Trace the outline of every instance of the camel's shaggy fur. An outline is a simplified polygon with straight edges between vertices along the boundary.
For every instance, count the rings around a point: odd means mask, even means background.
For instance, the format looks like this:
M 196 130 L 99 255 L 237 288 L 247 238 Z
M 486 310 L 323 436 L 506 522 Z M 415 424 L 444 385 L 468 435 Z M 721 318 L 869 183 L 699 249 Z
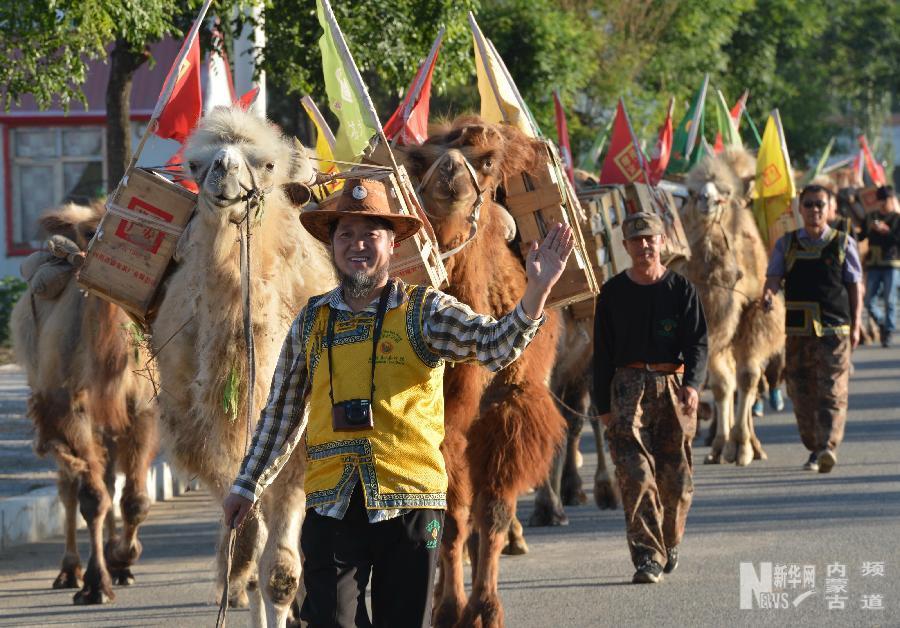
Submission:
M 683 219 L 692 254 L 690 260 L 679 270 L 696 286 L 704 308 L 709 330 L 709 369 L 708 384 L 714 394 L 719 425 L 708 462 L 719 462 L 721 458 L 742 466 L 765 456 L 754 433 L 751 408 L 756 397 L 757 385 L 767 362 L 782 351 L 785 337 L 783 299 L 777 297 L 773 311 L 766 313 L 761 304 L 767 261 L 766 251 L 751 213 L 744 208 L 744 183 L 737 170 L 752 172 L 751 157 L 746 152 L 729 149 L 720 156 L 707 156 L 688 175 L 687 184 L 691 192 L 691 199 L 684 209 Z M 735 405 L 734 392 L 737 387 L 739 397 Z
M 239 469 L 259 415 L 247 418 L 247 394 L 252 394 L 257 412 L 264 407 L 282 342 L 292 322 L 310 296 L 330 290 L 337 283 L 327 251 L 299 224 L 299 208 L 291 204 L 281 186 L 310 180 L 314 172 L 305 150 L 285 139 L 274 125 L 236 108 L 217 108 L 201 120 L 188 142 L 184 156 L 200 189 L 197 211 L 179 245 L 180 265 L 169 281 L 151 331 L 161 380 L 160 400 L 165 444 L 179 466 L 201 479 L 218 500 L 223 500 Z M 305 498 L 303 491 L 304 453 L 298 450 L 262 497 L 261 513 L 241 527 L 231 579 L 231 594 L 236 604 L 246 604 L 249 589 L 253 622 L 263 623 L 260 589 L 264 595 L 268 625 L 282 625 L 299 584 L 300 570 L 298 539 Z M 238 224 L 247 210 L 255 216 L 250 240 L 252 311 L 256 366 L 255 380 L 248 387 L 240 276 Z M 230 417 L 223 408 L 228 380 L 235 374 L 238 382 L 237 417 Z M 265 193 L 261 207 L 248 207 L 242 197 L 254 184 Z
M 517 361 L 494 375 L 475 365 L 461 364 L 447 370 L 444 381 L 446 437 L 442 447 L 450 477 L 447 516 L 442 546 L 441 575 L 434 618 L 436 626 L 501 626 L 504 620 L 498 592 L 499 556 L 514 518 L 517 495 L 544 481 L 554 453 L 563 436 L 565 423 L 546 388 L 555 359 L 560 319 L 556 312 L 548 312 L 546 321 L 530 346 Z M 478 193 L 465 166 L 465 159 L 472 165 L 485 196 L 475 239 L 446 262 L 450 285 L 449 292 L 478 311 L 500 317 L 513 309 L 525 290 L 526 276 L 521 259 L 507 246 L 505 227 L 492 196 L 504 179 L 537 168 L 543 147 L 509 126 L 488 124 L 473 116 L 465 116 L 433 132 L 425 144 L 407 151 L 405 161 L 412 174 L 420 178 L 437 159 L 444 159 L 421 192 L 443 251 L 456 247 L 470 235 L 469 219 Z M 470 512 L 478 544 L 472 548 L 473 588 L 467 604 L 463 581 L 463 546 L 470 534 Z
M 36 427 L 35 451 L 40 455 L 53 454 L 58 464 L 58 488 L 66 515 L 65 526 L 66 548 L 60 573 L 53 584 L 54 588 L 80 588 L 74 598 L 75 604 L 95 604 L 114 600 L 111 584 L 131 584 L 134 580 L 130 567 L 142 553 L 136 532 L 149 511 L 150 502 L 146 490 L 147 471 L 157 447 L 157 410 L 149 380 L 135 372 L 148 360 L 145 351 L 132 340 L 129 318 L 120 308 L 95 296 L 83 296 L 73 276 L 56 299 L 37 298 L 29 288 L 14 308 L 11 323 L 16 359 L 26 370 L 31 393 L 27 410 Z M 84 251 L 102 216 L 103 205 L 82 206 L 71 203 L 45 213 L 39 221 L 46 232 L 66 236 Z M 76 502 L 87 523 L 92 553 L 83 576 L 75 536 Z M 116 470 L 124 472 L 126 481 L 120 504 L 124 527 L 119 538 L 111 505 Z M 107 530 L 107 544 L 104 552 L 104 522 Z

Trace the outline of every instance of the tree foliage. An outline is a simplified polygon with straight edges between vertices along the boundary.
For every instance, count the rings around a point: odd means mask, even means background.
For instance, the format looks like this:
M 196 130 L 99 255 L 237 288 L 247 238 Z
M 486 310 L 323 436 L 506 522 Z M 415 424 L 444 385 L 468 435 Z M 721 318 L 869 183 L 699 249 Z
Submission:
M 174 29 L 173 18 L 179 3 L 174 0 L 142 0 L 138 3 L 127 0 L 33 0 L 26 2 L 3 0 L 0 4 L 0 51 L 7 62 L 0 65 L 0 101 L 5 111 L 25 94 L 31 94 L 41 109 L 49 107 L 55 98 L 66 110 L 74 99 L 85 103 L 81 87 L 86 78 L 87 64 L 90 59 L 105 57 L 108 45 L 121 38 L 136 50 L 143 50 L 150 43 L 158 40 Z
M 613 115 L 617 98 L 625 96 L 637 135 L 652 140 L 671 95 L 676 97 L 678 118 L 706 72 L 732 103 L 744 89 L 750 89 L 749 114 L 761 125 L 772 108 L 779 107 L 795 163 L 815 158 L 831 134 L 848 125 L 875 138 L 900 87 L 900 4 L 893 0 L 424 0 L 333 0 L 333 8 L 382 119 L 392 112 L 441 26 L 447 30 L 434 78 L 432 113 L 451 115 L 478 108 L 471 38 L 465 14 L 473 10 L 484 33 L 493 40 L 546 135 L 554 136 L 551 92 L 558 89 L 568 113 L 574 148 L 586 148 Z M 0 0 L 0 48 L 12 62 L 0 66 L 4 108 L 28 92 L 45 108 L 55 96 L 63 105 L 79 97 L 87 58 L 105 55 L 111 43 L 123 41 L 135 51 L 145 50 L 148 43 L 187 27 L 200 0 L 35 0 L 27 3 Z M 314 0 L 267 0 L 263 13 L 267 42 L 257 50 L 260 67 L 267 74 L 270 113 L 290 131 L 299 132 L 306 122 L 298 98 L 308 92 L 327 112 L 318 43 L 321 33 Z M 214 6 L 223 17 L 250 0 L 221 0 Z M 711 142 L 716 131 L 709 102 L 707 132 Z

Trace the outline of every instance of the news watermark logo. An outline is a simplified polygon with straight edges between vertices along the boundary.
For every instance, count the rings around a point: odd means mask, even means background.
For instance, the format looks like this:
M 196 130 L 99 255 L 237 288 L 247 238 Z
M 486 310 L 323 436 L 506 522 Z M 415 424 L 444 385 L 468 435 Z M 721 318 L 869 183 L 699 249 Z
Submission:
M 780 563 L 764 562 L 741 562 L 739 566 L 740 582 L 740 610 L 764 609 L 768 610 L 789 609 L 823 603 L 828 610 L 835 611 L 854 609 L 869 610 L 879 610 L 884 608 L 885 602 L 884 595 L 880 590 L 885 577 L 885 561 L 865 561 L 854 567 L 841 563 L 828 563 L 821 569 L 815 564 Z

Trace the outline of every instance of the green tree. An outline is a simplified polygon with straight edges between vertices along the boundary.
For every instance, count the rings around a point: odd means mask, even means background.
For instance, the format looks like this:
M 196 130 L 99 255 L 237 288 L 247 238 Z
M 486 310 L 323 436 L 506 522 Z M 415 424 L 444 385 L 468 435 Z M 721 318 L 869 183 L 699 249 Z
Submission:
M 474 73 L 469 56 L 470 39 L 466 19 L 467 12 L 477 6 L 476 0 L 369 0 L 365 2 L 333 2 L 332 8 L 354 58 L 362 74 L 382 122 L 390 115 L 413 78 L 419 64 L 424 58 L 441 27 L 445 27 L 446 31 L 433 82 L 434 94 L 470 80 Z M 316 14 L 315 0 L 281 0 L 266 5 L 263 15 L 267 44 L 258 52 L 259 68 L 266 72 L 270 114 L 286 129 L 309 139 L 309 130 L 298 99 L 304 94 L 310 94 L 333 124 L 326 102 L 318 41 L 322 33 Z
M 67 110 L 74 100 L 86 104 L 81 88 L 85 80 L 88 60 L 109 57 L 110 75 L 106 93 L 107 119 L 107 172 L 110 189 L 117 184 L 123 173 L 131 153 L 130 113 L 129 102 L 133 77 L 138 68 L 150 59 L 148 46 L 168 34 L 181 34 L 178 25 L 196 8 L 196 0 L 142 0 L 138 3 L 127 0 L 34 0 L 27 2 L 0 1 L 0 49 L 6 58 L 16 62 L 0 64 L 0 82 L 6 86 L 0 93 L 0 101 L 6 111 L 25 94 L 31 94 L 41 108 L 48 108 L 55 100 Z

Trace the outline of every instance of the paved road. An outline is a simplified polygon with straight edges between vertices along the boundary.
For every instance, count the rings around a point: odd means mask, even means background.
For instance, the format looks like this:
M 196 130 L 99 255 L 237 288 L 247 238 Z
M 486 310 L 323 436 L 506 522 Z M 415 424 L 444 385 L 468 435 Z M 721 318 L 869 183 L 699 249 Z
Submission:
M 0 500 L 26 493 L 32 490 L 55 485 L 56 477 L 55 471 L 56 467 L 52 459 L 40 459 L 33 452 L 32 446 L 33 436 L 33 424 L 25 415 L 28 388 L 24 371 L 17 366 L 10 364 L 0 366 Z
M 590 505 L 570 509 L 571 525 L 562 529 L 527 529 L 531 553 L 524 557 L 503 557 L 501 590 L 509 627 L 602 626 L 900 626 L 900 464 L 900 349 L 865 348 L 858 353 L 851 389 L 851 415 L 839 463 L 832 475 L 807 474 L 799 469 L 805 458 L 791 416 L 785 412 L 764 418 L 758 430 L 771 458 L 748 468 L 699 465 L 696 469 L 696 493 L 678 570 L 657 587 L 628 585 L 632 571 L 624 541 L 622 512 L 600 512 Z M 217 609 L 213 606 L 212 563 L 216 510 L 203 494 L 192 494 L 155 506 L 142 535 L 146 556 L 136 569 L 138 581 L 133 587 L 117 589 L 117 603 L 99 608 L 71 608 L 71 593 L 49 590 L 62 547 L 58 541 L 30 545 L 0 554 L 0 626 L 94 625 L 99 626 L 213 626 Z M 773 603 L 798 601 L 796 607 L 740 610 L 740 565 L 748 562 L 759 576 L 764 562 L 773 563 Z M 815 566 L 813 593 L 804 598 L 803 567 Z M 588 449 L 583 474 L 588 478 L 597 457 Z M 531 497 L 520 500 L 519 516 L 526 519 L 531 509 Z M 247 612 L 235 611 L 228 625 L 243 625 Z M 826 597 L 846 607 L 829 610 Z M 699 461 L 707 449 L 698 445 L 694 455 Z M 793 588 L 793 565 L 800 574 Z M 825 589 L 847 590 L 835 595 Z

